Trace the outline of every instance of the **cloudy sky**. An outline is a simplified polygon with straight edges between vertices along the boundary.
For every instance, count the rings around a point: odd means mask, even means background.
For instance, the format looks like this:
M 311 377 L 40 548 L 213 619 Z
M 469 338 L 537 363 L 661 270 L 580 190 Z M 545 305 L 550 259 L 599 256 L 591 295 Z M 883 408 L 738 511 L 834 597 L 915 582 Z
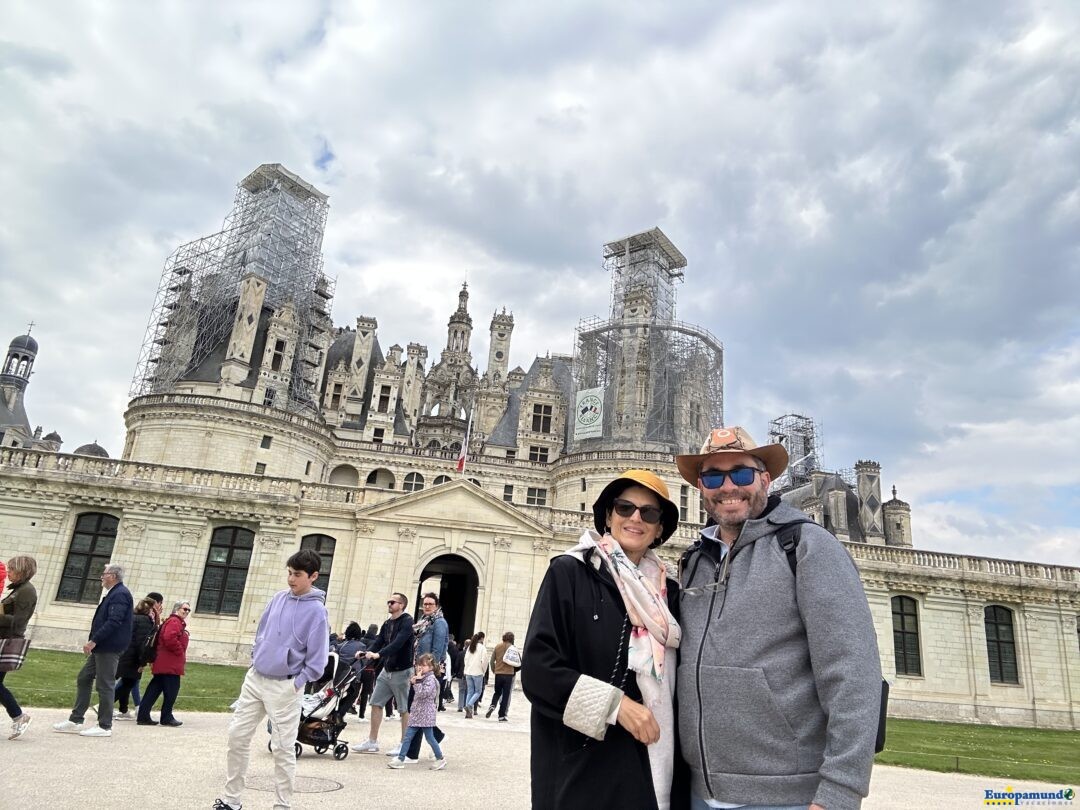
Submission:
M 383 345 L 420 341 L 437 357 L 462 280 L 469 281 L 477 363 L 486 359 L 486 321 L 498 306 L 517 319 L 510 364 L 526 366 L 537 352 L 570 352 L 578 319 L 608 312 L 608 280 L 601 263 L 602 243 L 658 224 L 689 259 L 678 317 L 705 326 L 725 343 L 727 420 L 764 439 L 769 419 L 793 410 L 821 424 L 827 466 L 839 468 L 870 457 L 883 465 L 883 483 L 913 505 L 917 547 L 1080 565 L 1080 7 L 1074 2 L 825 3 L 573 2 L 544 3 L 3 3 L 0 18 L 0 342 L 24 332 L 31 319 L 41 350 L 26 402 L 33 423 L 63 435 L 65 451 L 95 439 L 116 456 L 123 447 L 123 412 L 164 260 L 179 244 L 220 229 L 239 179 L 263 162 L 280 162 L 331 196 L 324 246 L 326 272 L 338 280 L 333 318 L 342 326 L 361 313 L 378 317 Z

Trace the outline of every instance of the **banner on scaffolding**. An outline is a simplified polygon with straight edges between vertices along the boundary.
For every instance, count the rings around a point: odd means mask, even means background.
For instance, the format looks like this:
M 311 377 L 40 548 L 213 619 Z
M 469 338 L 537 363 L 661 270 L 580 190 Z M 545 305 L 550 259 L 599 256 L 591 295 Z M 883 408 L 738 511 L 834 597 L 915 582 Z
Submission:
M 603 429 L 604 389 L 600 388 L 579 390 L 576 397 L 574 436 L 575 441 L 584 439 L 601 437 Z

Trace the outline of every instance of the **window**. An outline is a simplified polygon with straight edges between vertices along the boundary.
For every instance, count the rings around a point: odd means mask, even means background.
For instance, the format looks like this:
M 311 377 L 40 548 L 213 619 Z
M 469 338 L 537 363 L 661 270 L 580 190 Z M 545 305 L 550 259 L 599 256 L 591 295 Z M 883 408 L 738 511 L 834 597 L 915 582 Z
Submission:
M 586 480 L 585 478 L 581 478 L 581 491 L 586 493 L 587 489 L 587 485 Z
M 448 475 L 438 475 L 434 480 L 433 485 L 437 486 L 441 484 L 448 483 L 452 480 Z
M 529 451 L 529 459 L 530 461 L 546 463 L 548 460 L 549 448 L 540 446 L 530 446 Z
M 390 399 L 391 387 L 387 385 L 383 385 L 380 389 L 379 402 L 378 400 L 377 412 L 384 413 L 388 412 Z
M 112 555 L 119 520 L 111 515 L 100 513 L 85 513 L 78 516 L 56 599 L 96 605 L 101 596 L 100 576 Z
M 547 489 L 543 488 L 528 487 L 527 490 L 527 494 L 526 501 L 527 505 L 533 505 L 542 506 L 546 505 L 547 493 Z
M 1007 608 L 997 605 L 989 605 L 984 610 L 984 621 L 991 683 L 1019 684 L 1013 628 L 1013 612 Z
M 699 498 L 698 522 L 703 525 L 706 523 L 706 515 L 704 507 L 703 499 Z
M 512 460 L 516 459 L 517 449 L 506 449 L 506 457 L 508 460 Z
M 197 612 L 234 616 L 239 614 L 253 548 L 254 532 L 240 527 L 220 527 L 213 532 L 197 603 Z
M 264 400 L 263 404 L 267 407 L 273 407 L 275 402 L 276 394 L 276 390 L 272 388 L 266 388 L 264 395 Z
M 264 435 L 261 440 L 260 447 L 262 449 L 270 449 L 272 442 L 272 437 L 268 435 Z
M 256 463 L 255 468 L 254 474 L 260 476 L 265 474 L 266 468 L 266 463 Z
M 514 487 L 510 484 L 504 485 L 503 498 L 504 502 L 513 503 L 513 495 Z
M 586 503 L 581 501 L 580 506 L 580 511 L 585 512 L 586 510 Z
M 403 486 L 403 491 L 408 492 L 421 491 L 424 487 L 424 478 L 421 473 L 412 472 L 405 475 Z
M 686 521 L 688 513 L 689 489 L 688 485 L 682 485 L 680 488 L 680 494 L 679 517 L 680 521 Z
M 335 410 L 339 408 L 341 402 L 342 392 L 342 384 L 334 384 L 332 391 L 330 406 L 330 409 Z
M 922 675 L 920 652 L 918 622 L 918 605 L 915 599 L 907 596 L 896 596 L 891 599 L 892 610 L 895 668 L 897 675 Z
M 481 483 L 478 479 L 474 478 L 469 478 L 468 481 L 474 485 L 479 488 L 482 487 Z
M 309 460 L 308 460 L 305 465 L 305 470 L 304 474 L 305 476 L 310 475 L 312 464 L 313 463 Z
M 373 434 L 372 439 L 373 443 L 379 444 L 383 443 L 385 435 L 385 428 L 373 428 Z
M 313 534 L 302 537 L 300 548 L 315 550 L 320 556 L 322 562 L 318 577 L 315 582 L 315 587 L 329 594 L 329 585 L 333 562 L 336 540 L 332 537 L 320 534 Z
M 542 433 L 551 433 L 551 427 L 552 406 L 538 404 L 533 406 L 532 425 L 532 431 Z
M 283 364 L 285 348 L 286 345 L 284 340 L 276 340 L 274 346 L 271 364 L 271 371 L 280 371 Z

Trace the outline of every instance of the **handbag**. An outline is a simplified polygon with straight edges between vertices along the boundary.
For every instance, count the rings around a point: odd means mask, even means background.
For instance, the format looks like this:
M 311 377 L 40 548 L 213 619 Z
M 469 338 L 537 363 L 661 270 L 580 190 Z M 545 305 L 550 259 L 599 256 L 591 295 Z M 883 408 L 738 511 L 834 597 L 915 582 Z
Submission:
M 516 668 L 520 667 L 522 663 L 520 652 L 515 646 L 511 645 L 504 651 L 502 662 Z
M 0 672 L 9 672 L 19 669 L 25 660 L 30 643 L 30 638 L 6 638 L 0 640 Z

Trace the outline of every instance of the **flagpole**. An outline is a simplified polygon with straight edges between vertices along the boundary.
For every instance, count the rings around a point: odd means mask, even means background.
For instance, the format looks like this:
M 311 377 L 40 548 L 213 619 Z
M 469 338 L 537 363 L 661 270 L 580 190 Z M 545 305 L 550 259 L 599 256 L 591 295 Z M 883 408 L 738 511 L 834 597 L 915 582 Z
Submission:
M 465 436 L 461 451 L 457 463 L 457 470 L 463 477 L 467 461 L 469 442 L 471 434 L 471 427 L 473 422 L 473 418 L 475 410 L 475 396 L 471 404 L 468 422 Z

